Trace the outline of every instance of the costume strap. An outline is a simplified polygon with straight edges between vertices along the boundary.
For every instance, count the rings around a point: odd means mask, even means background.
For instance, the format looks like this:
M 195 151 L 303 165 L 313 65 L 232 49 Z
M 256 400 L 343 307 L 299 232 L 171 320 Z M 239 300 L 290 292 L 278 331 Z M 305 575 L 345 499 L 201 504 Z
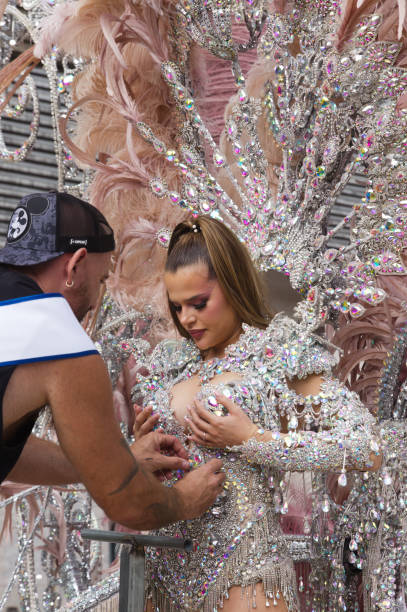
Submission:
M 9 366 L 18 364 L 83 356 L 98 353 L 94 345 L 76 318 L 68 303 L 62 295 L 57 293 L 51 293 L 31 296 L 0 302 L 0 366 Z

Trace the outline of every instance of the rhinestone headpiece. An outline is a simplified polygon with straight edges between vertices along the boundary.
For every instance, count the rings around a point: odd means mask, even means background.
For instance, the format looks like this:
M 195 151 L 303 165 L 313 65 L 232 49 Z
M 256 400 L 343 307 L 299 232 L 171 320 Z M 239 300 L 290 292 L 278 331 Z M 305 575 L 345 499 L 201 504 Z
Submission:
M 123 95 L 126 69 L 120 56 L 129 40 L 141 41 L 140 29 L 121 16 L 112 32 L 116 45 L 106 101 L 107 106 L 114 106 L 128 124 L 128 134 L 136 132 L 163 161 L 178 172 L 178 182 L 156 174 L 149 167 L 133 163 L 134 181 L 147 187 L 163 203 L 168 202 L 193 215 L 208 214 L 222 220 L 245 242 L 259 270 L 274 269 L 288 275 L 292 286 L 308 297 L 303 310 L 321 321 L 338 310 L 357 318 L 364 314 L 366 304 L 378 304 L 386 293 L 375 285 L 376 274 L 407 274 L 400 253 L 407 245 L 404 227 L 407 220 L 406 177 L 407 71 L 400 67 L 405 60 L 404 38 L 399 43 L 396 32 L 384 39 L 381 12 L 359 11 L 360 20 L 348 25 L 335 0 L 287 3 L 278 13 L 264 0 L 179 0 L 172 8 L 169 50 L 143 43 L 156 62 L 161 62 L 162 75 L 175 101 L 180 121 L 177 142 L 166 142 L 137 111 L 133 100 Z M 236 92 L 226 110 L 225 129 L 218 143 L 195 92 L 191 50 L 196 46 L 222 62 L 229 62 Z M 356 197 L 349 215 L 336 222 L 335 203 L 350 179 L 356 175 L 364 187 L 364 197 Z M 257 49 L 261 70 L 243 71 L 245 54 Z M 122 162 L 105 165 L 110 173 Z M 62 132 L 68 146 L 71 142 L 67 131 Z
M 407 71 L 396 66 L 402 44 L 377 40 L 382 17 L 374 14 L 363 17 L 348 40 L 340 46 L 333 39 L 341 23 L 335 2 L 297 4 L 289 16 L 271 13 L 266 2 L 236 3 L 210 1 L 179 2 L 177 6 L 177 50 L 193 42 L 230 63 L 237 93 L 227 114 L 225 132 L 218 147 L 202 116 L 189 84 L 191 80 L 187 62 L 163 62 L 162 73 L 175 99 L 184 121 L 183 138 L 177 151 L 159 140 L 144 122 L 136 123 L 139 134 L 181 171 L 182 185 L 180 192 L 170 191 L 160 178 L 154 177 L 150 184 L 157 197 L 168 197 L 171 201 L 194 214 L 206 213 L 221 219 L 235 230 L 248 247 L 260 270 L 275 269 L 289 275 L 293 287 L 308 294 L 311 303 L 318 297 L 323 317 L 330 309 L 348 312 L 355 318 L 364 313 L 363 303 L 379 303 L 386 295 L 374 285 L 375 274 L 406 274 L 399 252 L 406 246 L 407 196 L 406 192 L 407 112 L 399 102 L 407 87 Z M 259 93 L 251 95 L 250 79 L 244 77 L 239 61 L 239 53 L 254 45 L 270 71 Z M 352 212 L 337 224 L 332 221 L 332 211 L 338 196 L 355 172 L 365 184 L 365 196 L 353 204 Z M 278 168 L 269 163 L 262 130 L 266 128 L 274 138 L 280 160 Z M 249 35 L 248 45 L 238 44 L 233 37 L 232 17 L 246 24 Z M 346 235 L 341 244 L 334 239 L 342 233 Z M 274 188 L 276 174 L 279 186 Z

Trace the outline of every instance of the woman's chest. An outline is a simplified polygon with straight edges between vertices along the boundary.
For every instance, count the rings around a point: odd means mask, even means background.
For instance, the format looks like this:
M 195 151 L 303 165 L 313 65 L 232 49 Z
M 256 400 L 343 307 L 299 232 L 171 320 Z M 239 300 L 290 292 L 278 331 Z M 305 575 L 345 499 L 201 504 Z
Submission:
M 227 372 L 212 377 L 210 381 L 204 382 L 199 374 L 184 380 L 174 383 L 168 390 L 168 398 L 170 411 L 174 417 L 179 423 L 183 423 L 186 415 L 188 407 L 193 405 L 197 401 L 201 401 L 207 409 L 220 416 L 223 412 L 219 403 L 216 399 L 216 393 L 221 393 L 226 391 L 226 396 L 231 399 L 232 395 L 231 390 L 239 388 L 242 378 L 238 374 L 231 372 Z
M 240 406 L 253 422 L 268 428 L 275 426 L 277 414 L 276 407 L 269 397 L 268 389 L 261 376 L 253 372 L 244 373 L 231 371 L 219 374 L 203 381 L 201 376 L 196 375 L 183 379 L 168 381 L 166 386 L 155 397 L 156 410 L 160 412 L 160 421 L 167 431 L 174 433 L 184 431 L 185 418 L 189 406 L 193 405 L 195 401 L 199 401 L 205 409 L 220 417 L 227 414 L 227 410 L 220 401 L 223 396 Z

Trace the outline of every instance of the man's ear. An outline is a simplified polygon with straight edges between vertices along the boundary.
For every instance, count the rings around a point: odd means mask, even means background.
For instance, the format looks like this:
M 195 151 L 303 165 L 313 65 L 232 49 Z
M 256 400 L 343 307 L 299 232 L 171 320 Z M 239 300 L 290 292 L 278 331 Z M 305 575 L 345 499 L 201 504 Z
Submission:
M 87 252 L 86 248 L 82 247 L 74 252 L 73 254 L 68 257 L 65 263 L 65 270 L 66 282 L 68 286 L 73 286 L 78 268 L 85 261 L 87 256 Z

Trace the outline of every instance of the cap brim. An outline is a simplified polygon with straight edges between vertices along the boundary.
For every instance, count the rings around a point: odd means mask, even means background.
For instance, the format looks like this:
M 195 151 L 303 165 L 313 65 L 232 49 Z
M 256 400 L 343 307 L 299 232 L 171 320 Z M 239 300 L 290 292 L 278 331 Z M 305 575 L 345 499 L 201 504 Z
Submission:
M 46 262 L 56 258 L 65 253 L 63 252 L 54 252 L 37 250 L 18 247 L 7 243 L 0 251 L 0 263 L 2 263 L 17 266 L 28 266 Z

